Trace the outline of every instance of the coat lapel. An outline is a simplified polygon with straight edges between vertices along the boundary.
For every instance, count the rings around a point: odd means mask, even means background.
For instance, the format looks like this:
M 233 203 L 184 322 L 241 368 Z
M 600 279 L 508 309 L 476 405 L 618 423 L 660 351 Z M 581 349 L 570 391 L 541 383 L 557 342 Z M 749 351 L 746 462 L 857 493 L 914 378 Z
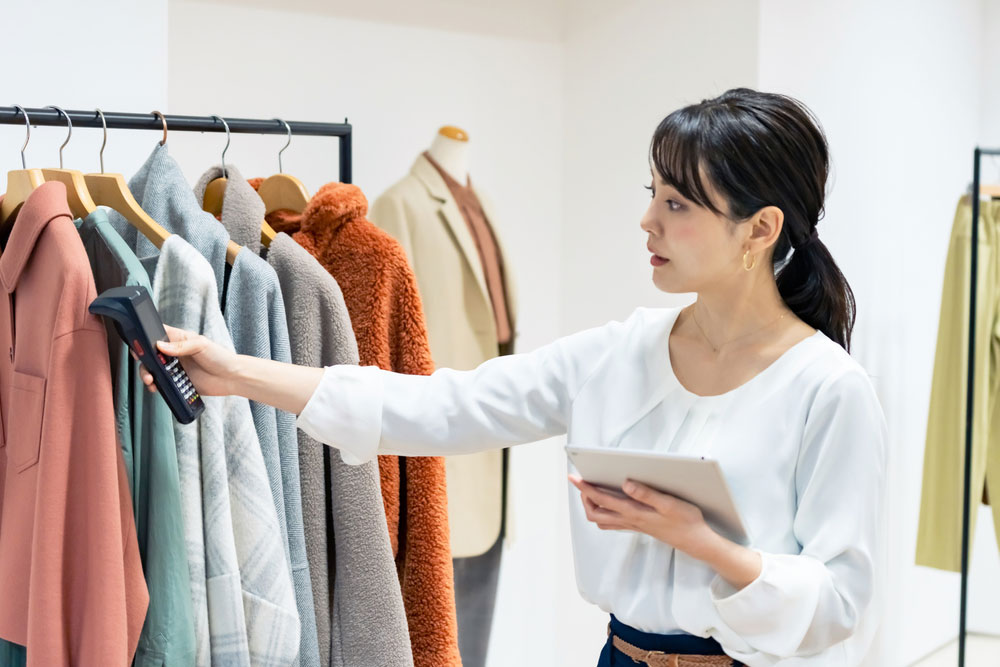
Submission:
M 475 243 L 459 208 L 442 177 L 424 156 L 420 155 L 410 172 L 423 183 L 431 196 L 440 203 L 438 214 L 450 230 L 453 239 L 461 251 L 476 281 L 481 294 L 488 304 L 491 303 L 483 270 Z
M 495 210 L 491 201 L 473 185 L 473 189 L 482 207 L 487 220 L 493 230 L 494 237 L 502 262 L 504 278 L 504 291 L 506 296 L 508 312 L 512 330 L 516 332 L 517 304 L 516 282 L 512 277 L 512 267 L 508 260 L 508 254 L 501 234 L 497 233 Z

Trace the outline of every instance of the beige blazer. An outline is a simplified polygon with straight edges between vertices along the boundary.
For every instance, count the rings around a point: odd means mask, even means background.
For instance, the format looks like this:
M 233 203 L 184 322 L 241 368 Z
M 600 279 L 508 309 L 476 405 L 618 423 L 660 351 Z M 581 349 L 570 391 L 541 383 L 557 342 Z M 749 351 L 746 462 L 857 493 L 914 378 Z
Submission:
M 442 177 L 426 158 L 420 155 L 408 175 L 392 186 L 373 203 L 369 212 L 370 220 L 396 238 L 405 250 L 417 279 L 427 325 L 432 358 L 437 368 L 471 369 L 497 355 L 496 322 L 475 242 L 459 209 Z M 446 462 L 452 553 L 455 558 L 482 555 L 496 542 L 501 530 L 503 462 L 501 450 L 477 454 L 447 457 Z M 516 300 L 509 262 L 504 258 L 507 297 L 512 326 L 516 326 Z M 492 204 L 476 189 L 487 218 L 494 227 L 500 252 L 504 255 Z M 508 527 L 510 523 L 510 505 L 508 501 Z

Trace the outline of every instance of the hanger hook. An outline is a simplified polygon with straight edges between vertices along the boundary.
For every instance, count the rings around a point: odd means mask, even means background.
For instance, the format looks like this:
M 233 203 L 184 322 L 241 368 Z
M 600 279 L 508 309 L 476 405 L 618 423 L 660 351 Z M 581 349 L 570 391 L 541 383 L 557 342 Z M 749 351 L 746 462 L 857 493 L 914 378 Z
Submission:
M 63 169 L 63 150 L 69 142 L 72 135 L 72 123 L 70 118 L 66 112 L 60 107 L 53 105 L 49 105 L 45 108 L 50 108 L 55 110 L 66 118 L 68 125 L 68 134 L 66 139 L 60 147 L 59 149 L 60 163 L 60 169 Z
M 99 107 L 96 111 L 100 118 L 102 123 L 103 133 L 103 140 L 99 155 L 100 157 L 100 161 L 101 173 L 104 174 L 104 169 L 103 154 L 107 141 L 107 129 L 105 116 Z
M 212 119 L 218 119 L 223 125 L 225 129 L 227 139 L 226 144 L 222 152 L 221 165 L 223 177 L 228 179 L 227 171 L 225 165 L 225 156 L 230 144 L 230 130 L 227 122 L 221 117 L 216 115 L 212 115 Z
M 21 151 L 22 168 L 26 170 L 25 154 L 25 150 L 30 139 L 30 120 L 27 113 L 23 107 L 16 104 L 12 106 L 25 116 L 26 122 L 26 139 Z
M 164 146 L 167 141 L 167 135 L 168 131 L 167 122 L 164 115 L 159 110 L 154 110 L 150 112 L 162 122 L 163 132 L 163 137 L 159 144 L 160 146 Z
M 279 122 L 283 124 L 287 131 L 287 141 L 284 147 L 280 150 L 278 154 L 279 168 L 279 173 L 283 173 L 282 160 L 282 154 L 289 146 L 291 142 L 292 136 L 292 132 L 289 124 L 285 121 L 279 118 L 274 118 L 274 120 Z

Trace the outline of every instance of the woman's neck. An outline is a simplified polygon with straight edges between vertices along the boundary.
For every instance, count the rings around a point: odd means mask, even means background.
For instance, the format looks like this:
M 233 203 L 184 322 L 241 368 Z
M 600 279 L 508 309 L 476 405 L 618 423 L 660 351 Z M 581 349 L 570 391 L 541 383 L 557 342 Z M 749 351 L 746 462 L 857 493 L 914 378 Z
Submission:
M 713 347 L 722 347 L 729 341 L 740 339 L 751 340 L 755 332 L 770 328 L 769 325 L 783 319 L 787 320 L 792 313 L 781 297 L 776 285 L 772 280 L 770 286 L 760 285 L 753 290 L 721 293 L 699 293 L 697 300 L 691 308 L 698 327 L 709 340 Z

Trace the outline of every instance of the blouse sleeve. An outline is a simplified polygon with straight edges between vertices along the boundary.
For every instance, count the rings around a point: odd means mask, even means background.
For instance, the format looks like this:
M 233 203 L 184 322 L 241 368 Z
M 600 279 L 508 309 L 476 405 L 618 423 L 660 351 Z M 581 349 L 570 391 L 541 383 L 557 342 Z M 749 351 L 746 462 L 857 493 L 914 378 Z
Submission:
M 345 463 L 360 464 L 374 459 L 376 455 L 431 456 L 465 454 L 530 442 L 566 433 L 571 402 L 611 349 L 627 323 L 613 322 L 562 338 L 531 352 L 489 359 L 474 370 L 460 371 L 442 368 L 427 376 L 398 374 L 371 366 L 327 366 L 318 387 L 298 417 L 298 427 L 317 440 L 340 449 Z
M 795 478 L 798 502 L 792 530 L 802 548 L 798 555 L 761 553 L 763 567 L 758 579 L 737 592 L 718 576 L 711 585 L 713 603 L 724 622 L 756 650 L 777 659 L 818 653 L 851 636 L 873 597 L 886 468 L 887 427 L 873 387 L 860 367 L 831 378 L 821 387 L 807 417 Z

